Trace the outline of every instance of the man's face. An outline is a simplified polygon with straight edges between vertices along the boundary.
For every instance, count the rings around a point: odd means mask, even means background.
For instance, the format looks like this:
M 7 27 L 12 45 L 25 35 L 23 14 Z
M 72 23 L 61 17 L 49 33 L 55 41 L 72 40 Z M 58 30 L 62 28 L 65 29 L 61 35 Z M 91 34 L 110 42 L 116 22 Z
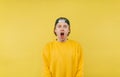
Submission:
M 57 34 L 58 39 L 63 40 L 65 40 L 67 38 L 68 34 L 70 31 L 69 25 L 67 23 L 63 22 L 58 22 L 60 23 L 57 23 L 55 30 L 56 36 Z

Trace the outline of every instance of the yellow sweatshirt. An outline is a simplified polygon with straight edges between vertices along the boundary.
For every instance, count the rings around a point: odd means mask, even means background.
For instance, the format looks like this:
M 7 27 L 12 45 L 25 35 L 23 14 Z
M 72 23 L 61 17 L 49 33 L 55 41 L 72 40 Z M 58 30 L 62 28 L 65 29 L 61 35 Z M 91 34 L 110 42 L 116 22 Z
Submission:
M 41 76 L 39 77 L 83 77 L 83 57 L 80 45 L 76 42 L 72 40 L 67 40 L 66 42 L 62 42 L 54 41 L 47 44 L 43 50 L 42 53 L 41 58 L 42 56 L 41 65 Z

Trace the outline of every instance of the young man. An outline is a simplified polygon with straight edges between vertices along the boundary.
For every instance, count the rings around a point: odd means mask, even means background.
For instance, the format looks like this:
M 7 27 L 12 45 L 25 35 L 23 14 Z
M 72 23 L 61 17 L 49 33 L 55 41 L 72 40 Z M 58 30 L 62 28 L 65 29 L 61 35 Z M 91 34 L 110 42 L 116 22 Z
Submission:
M 72 40 L 70 40 L 67 38 L 69 35 L 71 30 L 70 29 L 70 23 L 68 19 L 64 17 L 61 17 L 56 20 L 54 28 L 54 32 L 57 37 L 57 39 L 47 44 L 44 48 L 42 52 L 42 56 L 41 65 L 42 63 L 41 71 L 42 69 L 41 73 L 41 77 L 83 77 L 83 56 L 81 48 L 79 44 L 79 43 L 76 42 Z

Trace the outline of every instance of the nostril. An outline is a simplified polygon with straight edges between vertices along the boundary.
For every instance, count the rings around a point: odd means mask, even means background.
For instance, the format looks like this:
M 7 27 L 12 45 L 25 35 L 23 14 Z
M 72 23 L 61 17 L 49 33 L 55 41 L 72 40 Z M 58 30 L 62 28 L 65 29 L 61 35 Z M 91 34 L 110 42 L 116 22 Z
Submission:
M 59 30 L 62 31 L 64 31 L 64 29 Z

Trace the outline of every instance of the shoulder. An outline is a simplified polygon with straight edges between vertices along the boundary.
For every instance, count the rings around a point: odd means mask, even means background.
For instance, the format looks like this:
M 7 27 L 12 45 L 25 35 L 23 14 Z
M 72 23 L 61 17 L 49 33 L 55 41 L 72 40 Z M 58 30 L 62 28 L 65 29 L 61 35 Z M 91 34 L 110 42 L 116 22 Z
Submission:
M 69 40 L 69 42 L 76 45 L 80 45 L 81 44 L 77 41 L 73 40 Z
M 49 54 L 51 52 L 49 52 L 51 48 L 53 41 L 49 42 L 48 42 L 43 46 L 42 50 L 42 54 Z
M 80 48 L 81 50 L 82 47 L 80 42 L 78 41 L 73 40 L 69 40 L 69 44 L 70 42 L 72 46 L 76 48 Z
M 47 42 L 44 47 L 49 47 L 53 45 L 54 43 L 55 45 L 55 41 L 49 41 L 51 42 Z

